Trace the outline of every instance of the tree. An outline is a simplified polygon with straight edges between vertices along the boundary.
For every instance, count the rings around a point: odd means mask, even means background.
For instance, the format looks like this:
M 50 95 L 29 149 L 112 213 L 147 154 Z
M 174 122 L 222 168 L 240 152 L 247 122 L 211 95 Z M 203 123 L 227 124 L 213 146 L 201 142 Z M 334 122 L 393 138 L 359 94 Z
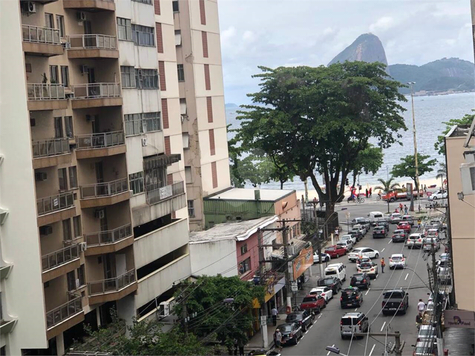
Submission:
M 369 173 L 376 174 L 383 163 L 383 158 L 384 156 L 381 148 L 368 144 L 367 148 L 363 149 L 353 163 L 353 186 L 355 186 L 358 176 L 363 173 L 367 174 Z
M 391 174 L 396 177 L 407 177 L 411 178 L 414 182 L 417 191 L 419 191 L 418 180 L 416 177 L 415 166 L 415 162 L 414 155 L 408 155 L 405 157 L 401 158 L 401 163 L 394 165 Z M 437 163 L 436 159 L 427 160 L 431 157 L 428 155 L 422 155 L 418 153 L 418 174 L 419 178 L 423 174 L 434 171 L 432 167 Z
M 399 183 L 395 183 L 394 181 L 394 177 L 391 177 L 387 180 L 385 180 L 381 178 L 378 178 L 378 181 L 382 184 L 379 186 L 377 186 L 373 189 L 376 190 L 381 190 L 386 193 L 388 193 L 400 187 Z
M 441 155 L 445 155 L 445 148 L 444 139 L 446 134 L 450 131 L 453 126 L 458 125 L 471 125 L 471 124 L 475 117 L 475 114 L 466 114 L 465 116 L 460 119 L 452 119 L 446 122 L 443 122 L 446 126 L 445 130 L 444 130 L 442 135 L 438 136 L 437 139 L 436 144 L 435 142 L 434 147 L 439 154 Z
M 385 71 L 385 66 L 380 63 L 347 62 L 334 64 L 328 67 L 281 67 L 274 69 L 260 66 L 262 73 L 253 76 L 261 80 L 259 92 L 247 95 L 252 99 L 253 105 L 242 106 L 245 110 L 238 112 L 242 125 L 238 132 L 238 137 L 244 149 L 260 149 L 270 157 L 289 167 L 303 180 L 309 177 L 319 196 L 319 200 L 325 203 L 327 219 L 333 215 L 335 203 L 343 196 L 346 178 L 355 168 L 355 163 L 363 150 L 368 148 L 369 139 L 374 138 L 380 148 L 388 147 L 399 140 L 401 136 L 398 131 L 407 129 L 401 114 L 404 109 L 398 102 L 407 100 L 398 91 L 402 84 L 389 79 Z M 329 221 L 330 228 L 334 228 L 337 223 L 337 217 Z
M 446 163 L 439 163 L 440 167 L 437 171 L 437 173 L 436 178 L 441 180 L 441 187 L 443 190 L 444 184 L 444 179 L 447 175 Z

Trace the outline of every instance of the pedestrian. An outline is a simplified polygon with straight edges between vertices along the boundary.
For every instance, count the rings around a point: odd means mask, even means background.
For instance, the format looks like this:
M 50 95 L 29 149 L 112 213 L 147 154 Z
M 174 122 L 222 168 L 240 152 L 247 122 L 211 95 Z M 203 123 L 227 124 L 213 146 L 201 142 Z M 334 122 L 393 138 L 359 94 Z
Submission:
M 418 313 L 416 316 L 416 326 L 419 331 L 420 326 L 422 323 L 422 318 L 420 314 Z
M 371 198 L 372 194 L 372 187 L 370 187 L 369 190 L 369 195 Z
M 384 272 L 385 262 L 384 258 L 381 258 L 380 262 L 381 266 L 381 270 L 383 274 Z
M 244 344 L 243 340 L 240 340 L 238 343 L 239 352 L 239 356 L 244 356 L 244 346 L 245 342 Z
M 399 210 L 402 214 L 403 208 L 403 206 L 401 202 L 399 205 Z
M 277 329 L 274 335 L 275 349 L 276 347 L 279 351 L 280 354 L 282 351 L 282 335 L 279 329 Z
M 277 319 L 278 311 L 275 305 L 274 306 L 271 311 L 273 323 L 274 327 L 275 326 L 277 325 Z
M 394 213 L 399 213 L 399 211 L 397 207 L 396 207 L 394 211 Z
M 234 355 L 236 355 L 238 354 L 238 340 L 236 339 L 234 339 L 234 351 L 233 349 Z
M 407 205 L 404 205 L 404 210 L 406 216 L 408 213 L 408 209 Z
M 369 197 L 369 192 L 367 188 L 366 187 L 366 192 L 365 190 L 366 195 L 364 196 Z
M 421 316 L 422 316 L 422 315 L 425 310 L 426 306 L 424 302 L 423 303 L 422 299 L 419 299 L 419 301 L 417 305 L 418 311 Z

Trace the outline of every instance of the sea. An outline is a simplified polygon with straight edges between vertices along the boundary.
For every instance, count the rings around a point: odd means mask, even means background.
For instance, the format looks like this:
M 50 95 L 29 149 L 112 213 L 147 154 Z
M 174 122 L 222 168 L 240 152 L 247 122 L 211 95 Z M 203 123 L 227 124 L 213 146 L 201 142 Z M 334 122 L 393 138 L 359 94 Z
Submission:
M 444 163 L 444 158 L 436 152 L 434 145 L 438 136 L 442 134 L 446 126 L 443 122 L 453 119 L 461 118 L 466 114 L 470 114 L 475 107 L 475 93 L 460 93 L 456 94 L 431 96 L 414 96 L 414 110 L 416 125 L 416 131 L 417 149 L 420 154 L 429 156 L 436 159 L 440 163 Z M 377 178 L 387 179 L 390 175 L 391 170 L 394 165 L 400 163 L 401 158 L 414 153 L 414 148 L 411 100 L 409 95 L 408 101 L 401 104 L 406 110 L 403 114 L 408 131 L 402 131 L 401 145 L 395 144 L 384 150 L 384 163 L 376 174 L 361 174 L 358 181 L 363 187 L 378 184 Z M 236 119 L 238 107 L 227 107 L 226 112 L 227 123 L 234 129 L 239 128 L 240 122 Z M 296 176 L 292 181 L 286 182 L 283 188 L 300 191 L 304 190 L 304 183 Z M 280 189 L 280 182 L 271 182 L 260 186 L 264 189 Z M 420 179 L 430 179 L 436 176 L 439 165 L 435 165 L 434 171 L 422 175 Z M 312 186 L 309 178 L 308 185 L 310 190 Z M 234 133 L 228 133 L 228 138 L 232 137 Z

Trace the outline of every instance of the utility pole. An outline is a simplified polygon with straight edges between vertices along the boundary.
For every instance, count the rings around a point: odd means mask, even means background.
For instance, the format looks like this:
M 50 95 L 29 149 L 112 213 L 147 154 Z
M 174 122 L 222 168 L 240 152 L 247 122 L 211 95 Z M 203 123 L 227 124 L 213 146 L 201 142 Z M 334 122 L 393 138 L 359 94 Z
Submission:
M 323 275 L 323 268 L 321 250 L 321 240 L 319 234 L 319 228 L 317 212 L 316 207 L 317 202 L 313 202 L 314 212 L 315 221 L 315 225 L 317 241 L 316 241 L 318 257 L 319 257 L 319 263 L 318 261 L 319 267 L 320 279 Z
M 285 274 L 287 294 L 287 299 L 286 297 L 287 305 L 287 309 L 293 310 L 292 309 L 292 297 L 293 293 L 292 288 L 292 282 L 291 277 L 292 265 L 291 261 L 289 264 L 288 243 L 288 241 L 286 224 L 286 220 L 284 218 L 282 221 L 282 232 L 284 252 L 284 259 L 287 266 L 285 270 Z
M 268 312 L 267 303 L 264 301 L 262 308 L 261 323 L 262 347 L 266 349 L 269 345 L 267 328 L 267 324 Z M 259 227 L 258 232 L 258 247 L 259 261 L 265 261 L 263 242 L 263 234 L 261 229 Z M 259 283 L 262 284 L 264 276 L 266 272 L 266 268 L 265 263 L 260 263 L 258 272 L 259 276 Z
M 411 95 L 412 109 L 413 129 L 414 149 L 415 166 L 416 184 L 417 191 L 419 192 L 420 189 L 419 184 L 418 163 L 417 151 L 416 130 L 415 116 L 414 103 L 414 94 L 413 87 L 415 83 L 416 82 L 409 82 L 408 84 L 410 85 L 411 89 Z

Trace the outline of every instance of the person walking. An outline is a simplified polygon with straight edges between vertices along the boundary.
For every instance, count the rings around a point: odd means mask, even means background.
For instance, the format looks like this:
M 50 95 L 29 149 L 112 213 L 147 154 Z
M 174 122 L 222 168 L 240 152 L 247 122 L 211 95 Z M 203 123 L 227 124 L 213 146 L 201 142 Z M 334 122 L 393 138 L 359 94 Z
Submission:
M 417 305 L 418 311 L 421 316 L 422 316 L 422 315 L 425 310 L 426 306 L 424 302 L 423 303 L 422 299 L 419 299 L 419 301 Z
M 404 210 L 406 216 L 408 213 L 408 209 L 407 205 L 404 205 Z
M 278 311 L 275 305 L 274 306 L 271 310 L 272 319 L 273 321 L 273 325 L 276 326 L 277 324 L 277 319 Z
M 276 347 L 279 351 L 280 354 L 282 351 L 282 335 L 279 329 L 277 329 L 274 336 L 275 340 L 275 349 Z
M 384 272 L 385 262 L 384 258 L 381 258 L 380 262 L 381 266 L 381 270 L 383 274 Z
M 371 198 L 372 194 L 372 187 L 370 187 L 369 190 L 369 195 Z
M 402 214 L 403 210 L 403 206 L 401 202 L 399 205 L 399 210 Z
M 365 191 L 366 195 L 364 196 L 369 197 L 369 192 L 367 188 L 366 189 Z

